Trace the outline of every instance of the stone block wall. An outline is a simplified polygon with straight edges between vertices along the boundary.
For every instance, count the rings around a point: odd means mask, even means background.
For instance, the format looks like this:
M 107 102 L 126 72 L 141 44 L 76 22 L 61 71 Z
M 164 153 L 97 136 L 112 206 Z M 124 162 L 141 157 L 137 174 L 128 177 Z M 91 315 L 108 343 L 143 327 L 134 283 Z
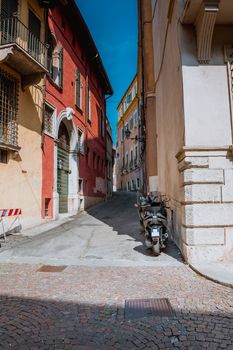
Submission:
M 185 151 L 181 154 L 177 156 L 178 160 L 178 165 L 181 176 L 181 204 L 182 208 L 181 229 L 180 240 L 179 244 L 186 260 L 191 263 L 200 261 L 233 260 L 233 155 L 231 151 L 226 148 L 217 150 L 195 150 Z

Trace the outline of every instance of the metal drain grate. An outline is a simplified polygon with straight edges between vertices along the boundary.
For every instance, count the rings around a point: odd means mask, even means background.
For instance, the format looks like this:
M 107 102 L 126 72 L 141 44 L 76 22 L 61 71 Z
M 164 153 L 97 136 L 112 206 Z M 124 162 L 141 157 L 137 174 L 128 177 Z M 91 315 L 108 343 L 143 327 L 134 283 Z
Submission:
M 151 316 L 166 317 L 170 317 L 174 315 L 174 312 L 172 308 L 169 300 L 164 298 L 165 299 L 141 299 L 129 300 L 125 301 L 125 319 L 139 318 Z
M 54 266 L 48 265 L 44 265 L 40 267 L 37 271 L 38 272 L 51 272 L 55 273 L 57 272 L 61 272 L 65 270 L 67 266 Z

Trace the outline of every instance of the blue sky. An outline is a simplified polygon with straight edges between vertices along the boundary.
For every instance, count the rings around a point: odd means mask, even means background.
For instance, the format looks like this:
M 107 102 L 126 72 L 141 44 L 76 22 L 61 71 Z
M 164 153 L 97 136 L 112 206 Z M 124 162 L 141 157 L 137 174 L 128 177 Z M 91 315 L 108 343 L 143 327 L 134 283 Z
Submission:
M 137 0 L 76 0 L 78 6 L 89 28 L 100 54 L 114 91 L 114 95 L 107 101 L 107 114 L 111 124 L 113 132 L 113 139 L 115 144 L 115 137 L 117 118 L 116 108 L 119 102 L 132 80 L 136 73 L 137 65 Z

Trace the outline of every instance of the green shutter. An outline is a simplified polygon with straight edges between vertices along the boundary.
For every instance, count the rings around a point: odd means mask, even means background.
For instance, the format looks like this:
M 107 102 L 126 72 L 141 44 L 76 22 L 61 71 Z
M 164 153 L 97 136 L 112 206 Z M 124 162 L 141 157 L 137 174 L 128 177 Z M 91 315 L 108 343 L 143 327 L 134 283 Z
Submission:
M 60 49 L 59 58 L 59 87 L 62 88 L 63 88 L 63 48 Z
M 87 78 L 86 85 L 86 117 L 88 121 L 89 119 L 89 113 L 90 115 L 89 106 L 89 87 L 88 80 Z
M 79 69 L 77 67 L 76 72 L 76 104 L 80 109 L 81 107 L 81 92 L 80 94 L 81 90 L 81 77 Z

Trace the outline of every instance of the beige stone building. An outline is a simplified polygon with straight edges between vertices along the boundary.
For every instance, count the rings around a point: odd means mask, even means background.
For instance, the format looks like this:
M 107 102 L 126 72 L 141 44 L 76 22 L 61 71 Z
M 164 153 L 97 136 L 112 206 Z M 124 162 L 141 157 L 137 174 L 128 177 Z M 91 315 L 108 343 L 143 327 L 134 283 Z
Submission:
M 1 22 L 0 43 L 0 187 L 1 191 L 0 204 L 1 209 L 19 208 L 23 210 L 18 224 L 24 227 L 32 226 L 41 222 L 41 197 L 42 175 L 41 135 L 43 108 L 44 84 L 43 78 L 46 71 L 46 57 L 47 51 L 45 43 L 46 12 L 43 1 L 32 0 L 28 1 L 20 0 L 13 0 L 9 1 L 0 1 Z M 14 218 L 4 220 L 6 230 L 12 228 Z
M 146 131 L 146 150 L 145 157 L 147 173 L 147 190 L 156 190 L 171 198 L 170 227 L 173 237 L 186 259 L 189 263 L 233 259 L 233 110 L 232 81 L 233 61 L 233 4 L 231 0 L 214 0 L 210 1 L 200 0 L 139 0 L 139 47 L 142 53 L 140 58 L 143 75 L 143 84 L 144 120 Z M 153 169 L 148 169 L 148 161 L 153 165 Z

